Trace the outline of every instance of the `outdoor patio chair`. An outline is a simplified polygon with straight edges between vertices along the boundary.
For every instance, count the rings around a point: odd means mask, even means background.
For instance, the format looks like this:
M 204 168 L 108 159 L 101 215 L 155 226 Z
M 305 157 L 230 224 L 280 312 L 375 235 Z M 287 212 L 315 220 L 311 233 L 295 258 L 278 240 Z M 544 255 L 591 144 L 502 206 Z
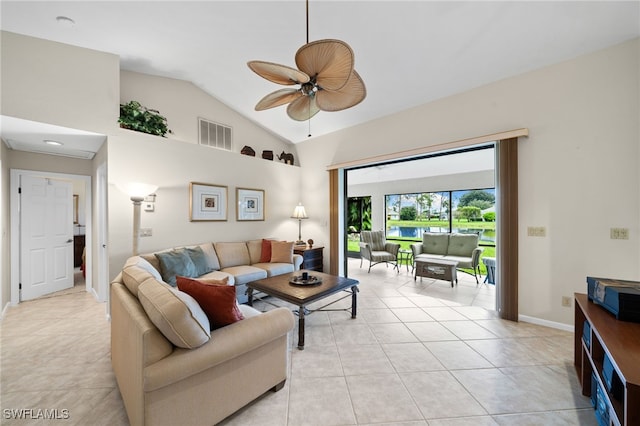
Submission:
M 400 248 L 400 244 L 386 242 L 385 234 L 384 231 L 361 231 L 359 244 L 361 259 L 360 267 L 362 267 L 363 258 L 369 260 L 369 267 L 368 272 L 370 272 L 371 267 L 380 263 L 392 264 L 399 271 L 397 260 L 398 252 Z

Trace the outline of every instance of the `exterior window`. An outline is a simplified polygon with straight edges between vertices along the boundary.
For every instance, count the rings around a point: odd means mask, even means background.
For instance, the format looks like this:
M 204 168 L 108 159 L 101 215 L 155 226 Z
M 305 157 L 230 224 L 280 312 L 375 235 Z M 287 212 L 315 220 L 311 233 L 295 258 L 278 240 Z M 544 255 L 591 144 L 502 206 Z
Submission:
M 410 240 L 421 241 L 423 232 L 438 232 L 479 233 L 481 244 L 495 245 L 495 188 L 489 188 L 481 189 L 403 194 L 390 194 L 385 196 L 386 218 L 386 234 L 389 239 Z

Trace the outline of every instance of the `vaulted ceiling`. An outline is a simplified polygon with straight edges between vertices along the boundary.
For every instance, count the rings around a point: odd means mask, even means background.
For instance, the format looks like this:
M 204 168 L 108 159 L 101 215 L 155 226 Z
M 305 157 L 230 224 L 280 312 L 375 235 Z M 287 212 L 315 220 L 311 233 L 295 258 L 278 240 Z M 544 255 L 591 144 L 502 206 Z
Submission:
M 619 2 L 609 1 L 492 2 L 478 1 L 341 1 L 309 0 L 309 40 L 335 38 L 348 42 L 355 52 L 355 66 L 367 86 L 367 97 L 361 104 L 341 112 L 321 112 L 311 120 L 311 134 L 318 136 L 399 112 L 422 104 L 623 42 L 640 35 L 640 3 L 636 1 Z M 289 142 L 296 143 L 308 139 L 308 123 L 290 120 L 283 106 L 257 113 L 253 107 L 264 95 L 281 87 L 254 74 L 246 65 L 247 61 L 259 59 L 295 67 L 294 54 L 306 39 L 304 0 L 276 1 L 1 1 L 1 29 L 8 31 L 117 54 L 123 69 L 190 81 L 238 112 Z M 58 22 L 57 16 L 72 18 L 73 26 Z

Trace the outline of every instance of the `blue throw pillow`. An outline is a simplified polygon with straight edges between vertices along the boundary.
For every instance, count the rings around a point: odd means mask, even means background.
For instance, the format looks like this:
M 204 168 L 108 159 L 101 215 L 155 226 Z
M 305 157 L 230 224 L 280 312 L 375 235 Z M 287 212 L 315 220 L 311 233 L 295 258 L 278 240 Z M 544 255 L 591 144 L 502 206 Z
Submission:
M 185 250 L 173 250 L 171 251 L 156 253 L 155 255 L 159 260 L 161 268 L 161 274 L 162 278 L 165 282 L 173 287 L 177 286 L 176 277 L 178 275 L 192 277 L 196 277 L 196 267 L 190 257 Z
M 209 267 L 207 259 L 205 254 L 200 247 L 194 247 L 192 248 L 185 248 L 186 253 L 190 258 L 194 264 L 195 268 L 195 275 L 189 276 L 188 277 L 196 278 L 206 274 L 214 270 Z M 181 276 L 186 276 L 185 274 Z

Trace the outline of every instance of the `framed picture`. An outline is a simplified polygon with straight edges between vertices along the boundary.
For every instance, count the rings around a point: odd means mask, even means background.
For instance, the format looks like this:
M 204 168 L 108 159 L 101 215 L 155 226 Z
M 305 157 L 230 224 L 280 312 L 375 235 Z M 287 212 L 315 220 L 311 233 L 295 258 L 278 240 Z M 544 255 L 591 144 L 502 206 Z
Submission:
M 264 190 L 241 188 L 236 188 L 236 195 L 237 205 L 236 212 L 238 221 L 263 221 L 265 218 L 265 211 Z
M 223 186 L 194 182 L 190 182 L 190 221 L 227 221 L 227 205 L 228 201 L 227 186 Z

